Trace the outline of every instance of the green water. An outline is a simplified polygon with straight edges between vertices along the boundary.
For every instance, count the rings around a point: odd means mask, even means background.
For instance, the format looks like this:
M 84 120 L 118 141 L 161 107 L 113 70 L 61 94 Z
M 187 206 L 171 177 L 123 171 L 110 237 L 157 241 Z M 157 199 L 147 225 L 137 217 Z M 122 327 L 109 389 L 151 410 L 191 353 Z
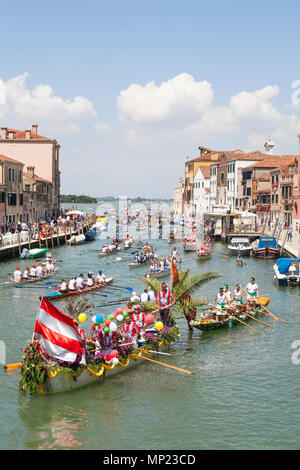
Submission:
M 297 288 L 279 288 L 273 280 L 272 262 L 249 259 L 243 268 L 233 262 L 213 255 L 210 260 L 199 262 L 195 255 L 184 256 L 183 268 L 190 268 L 193 273 L 217 270 L 224 276 L 203 286 L 199 292 L 211 301 L 220 286 L 227 282 L 233 288 L 237 281 L 245 287 L 251 275 L 255 275 L 262 294 L 271 297 L 270 310 L 293 323 L 273 322 L 267 317 L 261 318 L 274 327 L 268 329 L 254 321 L 250 324 L 267 335 L 262 336 L 242 325 L 202 334 L 198 331 L 188 332 L 185 321 L 180 320 L 181 336 L 170 350 L 173 356 L 160 359 L 173 365 L 195 371 L 195 376 L 190 376 L 147 362 L 141 363 L 134 368 L 81 389 L 67 393 L 29 397 L 18 390 L 18 374 L 14 372 L 6 373 L 0 369 L 0 424 L 2 432 L 1 449 L 256 449 L 299 449 L 299 376 L 300 366 L 292 363 L 292 343 L 299 338 L 300 327 L 299 292 Z M 1 287 L 0 339 L 6 341 L 6 363 L 18 362 L 21 355 L 20 346 L 24 346 L 31 337 L 38 306 L 39 289 L 17 289 L 13 287 Z M 118 262 L 115 256 L 99 260 L 95 251 L 103 244 L 99 239 L 90 243 L 75 247 L 64 246 L 54 250 L 57 258 L 61 259 L 59 277 L 67 278 L 75 273 L 101 270 L 115 276 L 115 284 L 129 286 L 141 294 L 143 286 L 137 276 L 144 274 L 144 267 L 130 271 L 124 259 L 130 256 L 124 253 L 117 255 L 123 259 Z M 16 260 L 0 264 L 0 282 L 7 280 L 7 273 L 14 271 Z M 158 252 L 163 255 L 169 253 L 170 247 L 165 240 L 153 240 Z M 96 306 L 107 298 L 90 294 L 90 298 Z M 218 242 L 214 249 L 226 253 L 226 247 Z M 107 287 L 108 299 L 118 299 L 120 294 L 112 294 Z M 99 308 L 94 311 L 107 313 L 112 310 Z M 23 269 L 28 261 L 17 261 Z M 91 320 L 84 327 L 89 331 Z M 63 309 L 61 301 L 58 306 Z

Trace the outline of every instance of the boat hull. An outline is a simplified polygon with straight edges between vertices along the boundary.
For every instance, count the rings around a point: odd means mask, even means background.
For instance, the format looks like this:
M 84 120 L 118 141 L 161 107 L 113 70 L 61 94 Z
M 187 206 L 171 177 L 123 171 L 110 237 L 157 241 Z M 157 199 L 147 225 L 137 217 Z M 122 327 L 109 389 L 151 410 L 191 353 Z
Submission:
M 105 285 L 102 284 L 88 288 L 85 288 L 79 291 L 70 291 L 66 293 L 61 293 L 57 290 L 45 295 L 44 297 L 49 298 L 49 300 L 58 300 L 63 299 L 69 297 L 73 297 L 78 295 L 91 293 L 103 288 L 107 285 L 111 284 L 112 283 L 114 278 L 112 277 L 108 278 Z

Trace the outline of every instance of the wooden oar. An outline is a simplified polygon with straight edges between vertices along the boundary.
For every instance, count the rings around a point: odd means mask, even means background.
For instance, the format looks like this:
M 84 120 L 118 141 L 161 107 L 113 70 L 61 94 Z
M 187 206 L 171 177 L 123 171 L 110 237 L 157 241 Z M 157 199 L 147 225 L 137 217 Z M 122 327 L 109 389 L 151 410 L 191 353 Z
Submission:
M 231 258 L 220 255 L 216 253 L 211 252 L 213 253 L 211 254 L 215 254 L 215 255 L 223 258 L 227 260 L 231 260 Z
M 234 319 L 235 319 L 249 328 L 264 336 L 266 335 L 262 332 L 250 326 L 246 323 L 242 321 L 238 318 L 236 316 L 232 315 Z M 215 306 L 216 309 L 222 311 L 222 309 L 218 307 Z
M 259 310 L 260 312 L 265 314 L 275 319 L 276 320 L 280 320 L 280 321 L 292 324 L 294 322 L 291 322 L 276 316 L 262 305 L 259 306 L 262 308 L 267 312 L 261 312 L 261 310 Z
M 269 328 L 271 328 L 271 326 L 260 320 L 256 318 L 245 312 L 242 312 L 242 314 L 244 314 L 250 318 L 258 322 L 259 322 Z
M 160 365 L 162 365 L 173 369 L 176 370 L 192 375 L 195 375 L 195 372 L 186 370 L 184 369 L 169 365 L 168 364 L 153 360 L 153 359 L 148 358 L 144 356 L 140 356 L 132 354 L 134 356 L 137 358 L 144 359 Z
M 159 351 L 152 350 L 148 350 L 141 348 L 135 348 L 135 350 L 137 350 L 141 351 L 145 353 L 154 353 L 163 355 L 172 356 L 172 354 Z
M 4 365 L 4 369 L 7 370 L 11 370 L 19 368 L 21 365 L 21 363 L 15 363 L 13 364 L 8 364 Z

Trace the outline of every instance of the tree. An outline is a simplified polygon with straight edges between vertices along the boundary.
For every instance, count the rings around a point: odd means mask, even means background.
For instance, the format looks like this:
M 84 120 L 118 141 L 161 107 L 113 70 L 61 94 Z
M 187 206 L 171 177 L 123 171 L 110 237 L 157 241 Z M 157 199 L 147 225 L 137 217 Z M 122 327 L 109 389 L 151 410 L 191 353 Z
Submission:
M 196 308 L 207 304 L 207 299 L 204 297 L 199 297 L 193 296 L 205 282 L 207 282 L 221 276 L 221 274 L 213 271 L 199 274 L 191 275 L 189 269 L 185 271 L 184 270 L 178 271 L 178 280 L 173 287 L 172 290 L 176 300 L 175 305 L 175 312 L 181 312 L 184 314 L 188 324 L 189 329 L 191 330 L 190 321 L 194 319 L 196 315 Z M 141 278 L 146 285 L 151 287 L 156 293 L 161 289 L 161 284 L 158 279 L 152 278 Z

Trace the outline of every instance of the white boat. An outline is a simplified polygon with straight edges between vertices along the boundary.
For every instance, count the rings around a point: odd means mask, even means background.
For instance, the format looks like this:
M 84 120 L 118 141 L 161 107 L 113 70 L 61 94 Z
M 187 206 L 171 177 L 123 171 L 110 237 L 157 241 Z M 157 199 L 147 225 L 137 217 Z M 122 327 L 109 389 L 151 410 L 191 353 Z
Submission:
M 277 279 L 279 286 L 300 286 L 300 258 L 279 258 L 276 263 L 273 267 L 274 273 L 274 278 Z M 293 267 L 293 269 L 290 268 Z
M 73 235 L 68 241 L 67 239 L 67 244 L 70 245 L 75 245 L 84 243 L 86 240 L 84 233 L 79 235 Z
M 251 252 L 252 248 L 249 241 L 249 238 L 245 237 L 232 237 L 232 238 L 229 245 L 228 244 L 228 248 L 232 254 L 237 255 L 239 251 L 241 256 L 249 256 Z
M 170 269 L 165 269 L 167 270 L 163 270 L 156 272 L 147 272 L 145 276 L 145 278 L 159 278 L 168 276 L 170 273 Z

